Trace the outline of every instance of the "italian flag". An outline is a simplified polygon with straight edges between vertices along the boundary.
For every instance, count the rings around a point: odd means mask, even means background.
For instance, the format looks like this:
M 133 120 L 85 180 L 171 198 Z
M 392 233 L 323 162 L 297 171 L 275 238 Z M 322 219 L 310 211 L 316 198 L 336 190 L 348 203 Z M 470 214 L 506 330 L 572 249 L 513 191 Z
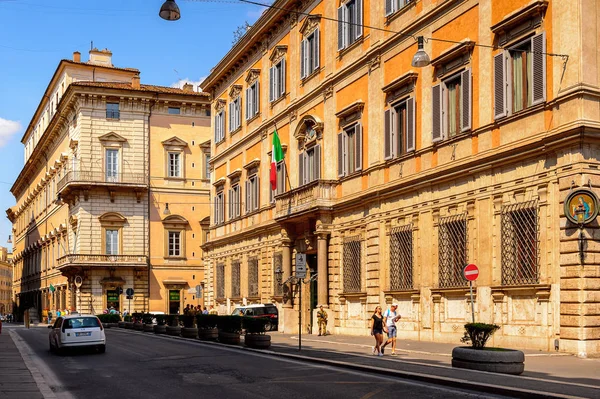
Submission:
M 270 174 L 270 181 L 272 190 L 276 190 L 277 186 L 277 163 L 283 160 L 284 156 L 283 157 L 283 152 L 280 140 L 276 129 L 273 134 L 272 143 L 272 156 Z

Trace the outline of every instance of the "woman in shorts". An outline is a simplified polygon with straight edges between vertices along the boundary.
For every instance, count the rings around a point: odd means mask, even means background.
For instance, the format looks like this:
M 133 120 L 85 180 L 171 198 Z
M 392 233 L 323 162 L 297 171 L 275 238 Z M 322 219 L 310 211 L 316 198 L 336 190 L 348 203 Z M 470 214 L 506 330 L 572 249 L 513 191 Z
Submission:
M 370 320 L 371 335 L 375 337 L 376 344 L 373 348 L 373 355 L 383 356 L 380 348 L 383 342 L 384 322 L 383 324 L 382 308 L 379 306 L 377 306 Z

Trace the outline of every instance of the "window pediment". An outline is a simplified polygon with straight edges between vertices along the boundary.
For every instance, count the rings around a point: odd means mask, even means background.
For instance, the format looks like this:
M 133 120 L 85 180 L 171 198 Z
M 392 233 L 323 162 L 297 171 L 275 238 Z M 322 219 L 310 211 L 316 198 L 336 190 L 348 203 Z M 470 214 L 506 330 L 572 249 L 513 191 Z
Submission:
M 166 229 L 167 228 L 185 228 L 185 226 L 189 225 L 189 224 L 188 220 L 183 217 L 179 215 L 170 215 L 163 219 L 162 222 Z
M 231 180 L 238 179 L 239 179 L 242 173 L 242 170 L 238 168 L 239 169 L 236 169 L 226 176 Z
M 288 46 L 286 45 L 278 45 L 273 48 L 273 49 L 271 54 L 269 58 L 272 63 L 275 64 L 278 62 L 286 55 Z
M 99 137 L 98 139 L 102 142 L 121 142 L 119 143 L 127 142 L 127 139 L 113 132 L 110 132 Z
M 215 109 L 218 113 L 219 112 L 225 108 L 226 104 L 226 100 L 224 99 L 217 99 L 215 102 Z
M 103 226 L 122 226 L 128 221 L 125 217 L 118 213 L 114 212 L 109 212 L 105 213 L 99 217 L 100 224 Z
M 362 112 L 364 108 L 364 101 L 359 99 L 345 107 L 339 111 L 335 114 L 339 121 L 341 127 L 361 118 Z
M 244 164 L 244 169 L 246 169 L 248 171 L 252 170 L 250 169 L 258 168 L 258 167 L 260 164 L 260 159 L 256 158 L 254 159 L 245 165 Z
M 247 74 L 246 79 L 247 84 L 250 85 L 260 78 L 260 70 L 258 69 L 250 69 Z
M 386 95 L 386 102 L 390 103 L 402 96 L 413 91 L 419 74 L 411 70 L 397 78 L 381 89 Z
M 320 13 L 315 15 L 310 15 L 305 18 L 300 28 L 300 32 L 303 36 L 307 36 L 319 27 L 320 19 L 321 21 L 321 17 Z
M 461 41 L 461 43 L 455 45 L 443 52 L 432 60 L 431 63 L 435 70 L 438 77 L 456 68 L 469 62 L 472 49 L 474 48 L 475 42 L 467 38 Z
M 222 188 L 225 184 L 226 183 L 226 179 L 223 177 L 222 177 L 213 182 L 213 186 L 217 188 L 218 189 Z
M 242 91 L 242 85 L 238 85 L 236 84 L 232 86 L 229 92 L 229 96 L 233 99 L 239 97 Z
M 498 36 L 498 45 L 502 46 L 511 40 L 527 31 L 535 29 L 541 25 L 544 16 L 549 2 L 546 0 L 534 0 L 525 6 L 505 16 L 502 20 L 491 27 L 491 31 Z
M 172 137 L 166 140 L 162 141 L 162 145 L 166 147 L 171 147 L 180 148 L 182 149 L 188 146 L 187 142 L 186 142 L 179 138 L 175 136 Z

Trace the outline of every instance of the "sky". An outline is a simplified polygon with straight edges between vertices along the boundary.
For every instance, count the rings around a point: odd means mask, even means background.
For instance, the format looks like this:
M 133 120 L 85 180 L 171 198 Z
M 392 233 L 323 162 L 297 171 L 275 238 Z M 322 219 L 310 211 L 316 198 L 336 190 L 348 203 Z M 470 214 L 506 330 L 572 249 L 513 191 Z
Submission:
M 6 243 L 12 227 L 4 211 L 15 204 L 15 199 L 9 190 L 23 167 L 23 145 L 20 141 L 60 60 L 71 59 L 74 51 L 81 51 L 83 61 L 87 61 L 91 44 L 100 49 L 107 48 L 113 52 L 112 61 L 115 66 L 136 68 L 141 70 L 141 83 L 169 86 L 181 85 L 184 80 L 198 84 L 231 48 L 235 29 L 246 21 L 253 25 L 265 8 L 230 0 L 176 0 L 182 14 L 179 21 L 164 21 L 157 15 L 164 0 L 0 0 L 0 161 L 0 246 L 12 247 Z

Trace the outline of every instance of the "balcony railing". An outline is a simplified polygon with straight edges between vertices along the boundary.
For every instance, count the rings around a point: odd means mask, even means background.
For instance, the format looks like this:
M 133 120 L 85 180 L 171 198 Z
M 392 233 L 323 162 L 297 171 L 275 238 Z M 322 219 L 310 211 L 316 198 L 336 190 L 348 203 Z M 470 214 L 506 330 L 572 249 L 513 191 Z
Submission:
M 121 265 L 143 266 L 147 265 L 146 259 L 146 255 L 119 255 L 97 254 L 69 254 L 58 258 L 57 262 L 58 268 L 74 265 L 89 265 L 91 266 L 96 265 L 100 266 Z
M 120 111 L 112 110 L 107 110 L 106 113 L 106 118 L 109 119 L 120 119 Z
M 75 170 L 77 171 L 68 171 L 62 179 L 58 182 L 57 187 L 58 193 L 66 186 L 70 184 L 84 184 L 88 185 L 94 183 L 94 184 L 111 185 L 134 185 L 138 186 L 147 185 L 147 176 L 143 173 L 116 173 L 110 174 L 103 171 Z
M 275 218 L 283 218 L 295 216 L 308 211 L 314 210 L 318 208 L 331 208 L 334 204 L 336 181 L 321 180 L 317 180 L 282 194 L 276 196 L 276 213 Z

